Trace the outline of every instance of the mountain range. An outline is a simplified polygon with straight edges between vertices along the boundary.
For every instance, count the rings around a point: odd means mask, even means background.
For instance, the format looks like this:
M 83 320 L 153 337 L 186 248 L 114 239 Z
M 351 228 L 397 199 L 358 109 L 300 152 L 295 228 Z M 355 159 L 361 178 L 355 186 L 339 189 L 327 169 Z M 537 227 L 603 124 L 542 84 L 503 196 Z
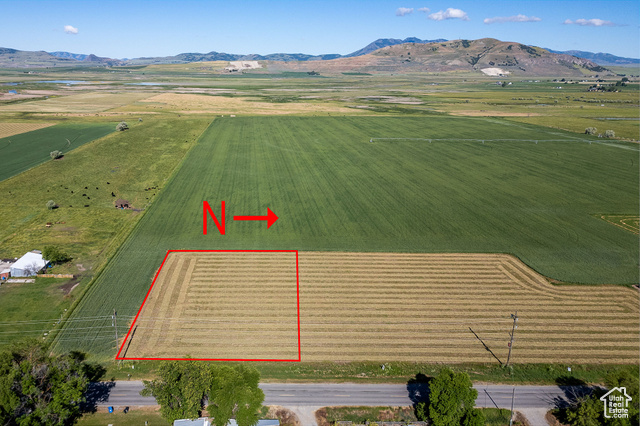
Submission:
M 270 69 L 325 69 L 338 68 L 353 71 L 378 71 L 384 69 L 391 71 L 436 71 L 476 69 L 483 67 L 505 68 L 508 73 L 525 74 L 544 72 L 557 73 L 573 71 L 580 67 L 596 72 L 604 69 L 598 65 L 640 65 L 640 59 L 619 57 L 610 54 L 579 51 L 557 51 L 510 42 L 501 42 L 495 39 L 465 40 L 448 41 L 444 39 L 426 40 L 410 37 L 405 39 L 379 39 L 356 51 L 346 55 L 334 54 L 315 55 L 278 53 L 265 55 L 251 54 L 233 54 L 213 51 L 208 53 L 182 53 L 174 56 L 125 59 L 116 59 L 58 51 L 49 53 L 42 51 L 32 52 L 0 47 L 0 67 L 48 67 L 94 65 L 113 66 L 186 63 L 212 61 L 274 61 Z M 407 58 L 402 54 L 403 48 L 392 49 L 398 46 L 414 46 L 413 53 L 407 52 Z M 368 58 L 363 61 L 357 58 Z
M 315 60 L 329 60 L 344 57 L 355 57 L 368 54 L 385 47 L 408 43 L 414 43 L 425 44 L 449 41 L 445 39 L 424 40 L 414 37 L 409 37 L 404 39 L 386 38 L 377 39 L 361 49 L 346 55 L 334 54 L 313 55 L 301 54 L 290 54 L 280 53 L 264 55 L 251 54 L 247 55 L 221 53 L 213 51 L 205 54 L 197 53 L 184 53 L 174 56 L 150 58 L 141 58 L 122 60 L 123 64 L 166 63 L 182 63 L 223 60 L 225 61 L 246 60 L 304 61 Z M 559 51 L 546 48 L 549 52 L 553 53 L 569 55 L 589 60 L 603 66 L 635 65 L 640 64 L 640 59 L 615 56 L 608 53 L 596 53 L 577 50 Z M 58 52 L 48 52 L 53 56 L 80 61 L 87 61 L 87 57 L 93 57 L 92 62 L 113 62 L 113 59 L 97 57 L 93 55 L 78 54 L 56 51 Z

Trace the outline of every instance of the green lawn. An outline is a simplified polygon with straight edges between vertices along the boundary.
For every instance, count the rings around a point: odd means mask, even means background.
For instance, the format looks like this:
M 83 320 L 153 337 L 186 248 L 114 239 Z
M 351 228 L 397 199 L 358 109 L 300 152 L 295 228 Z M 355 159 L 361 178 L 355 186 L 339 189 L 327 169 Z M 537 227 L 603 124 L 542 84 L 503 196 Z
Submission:
M 557 280 L 584 283 L 632 283 L 638 280 L 638 236 L 595 217 L 596 213 L 638 215 L 638 146 L 617 141 L 613 144 L 592 137 L 592 145 L 576 139 L 575 134 L 495 119 L 432 116 L 426 117 L 255 117 L 218 119 L 208 128 L 176 174 L 74 312 L 77 317 L 105 314 L 116 308 L 123 318 L 133 318 L 167 249 L 278 249 L 425 252 L 511 252 L 538 271 Z M 220 235 L 210 220 L 209 235 L 202 235 L 202 201 L 207 199 L 218 212 L 221 200 L 226 201 L 227 235 Z M 76 343 L 56 345 L 58 350 L 81 349 L 113 357 L 113 344 L 99 340 L 97 335 Z M 264 215 L 268 206 L 281 218 L 268 230 L 264 222 L 233 222 L 232 215 Z M 466 142 L 459 139 L 535 139 L 541 142 Z M 370 143 L 370 138 L 453 138 L 447 141 L 378 140 Z M 72 325 L 63 336 L 74 336 Z M 107 325 L 96 321 L 96 329 Z
M 0 154 L 3 160 L 0 170 L 0 181 L 8 178 L 50 160 L 50 152 L 57 150 L 62 151 L 64 155 L 86 143 L 104 136 L 115 131 L 115 124 L 107 123 L 78 123 L 70 124 L 64 123 L 53 126 L 0 139 Z
M 118 426 L 167 426 L 171 424 L 159 415 L 161 414 L 157 411 L 145 410 L 134 410 L 124 413 L 120 409 L 118 412 L 110 413 L 101 412 L 84 414 L 75 425 L 80 426 L 105 426 L 109 425 Z
M 52 318 L 59 318 L 71 305 L 79 291 L 77 287 L 71 294 L 67 294 L 73 284 L 64 286 L 69 280 L 50 278 L 37 278 L 35 283 L 3 283 L 0 287 L 0 310 L 2 314 L 0 318 L 0 345 L 4 345 L 26 337 L 39 339 L 58 327 L 57 321 Z

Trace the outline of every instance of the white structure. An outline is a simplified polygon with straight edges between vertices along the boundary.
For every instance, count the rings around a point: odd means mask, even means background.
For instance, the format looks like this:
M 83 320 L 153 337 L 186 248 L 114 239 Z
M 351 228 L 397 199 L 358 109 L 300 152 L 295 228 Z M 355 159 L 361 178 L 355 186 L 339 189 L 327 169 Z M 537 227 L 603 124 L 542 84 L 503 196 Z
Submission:
M 224 69 L 229 72 L 234 72 L 251 69 L 257 69 L 262 68 L 258 61 L 230 61 L 228 66 Z
M 13 277 L 27 277 L 35 275 L 41 270 L 47 266 L 48 262 L 43 259 L 41 252 L 35 250 L 27 253 L 19 259 L 10 267 L 11 275 Z

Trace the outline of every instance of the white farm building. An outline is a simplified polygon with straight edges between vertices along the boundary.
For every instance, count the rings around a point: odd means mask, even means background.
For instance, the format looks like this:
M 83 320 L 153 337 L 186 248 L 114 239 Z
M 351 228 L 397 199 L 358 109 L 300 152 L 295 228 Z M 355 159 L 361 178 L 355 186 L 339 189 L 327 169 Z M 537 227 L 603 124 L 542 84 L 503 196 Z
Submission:
M 35 250 L 27 253 L 10 266 L 10 272 L 12 277 L 26 277 L 36 275 L 41 270 L 45 268 L 49 262 L 44 260 L 40 251 Z

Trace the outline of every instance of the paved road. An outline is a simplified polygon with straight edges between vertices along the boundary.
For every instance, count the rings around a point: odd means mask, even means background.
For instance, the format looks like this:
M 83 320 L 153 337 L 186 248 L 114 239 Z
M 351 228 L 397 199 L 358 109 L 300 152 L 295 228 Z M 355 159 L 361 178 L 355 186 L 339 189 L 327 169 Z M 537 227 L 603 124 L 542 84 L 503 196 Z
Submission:
M 425 395 L 426 387 L 422 385 L 356 384 L 287 384 L 265 383 L 260 385 L 265 394 L 264 405 L 301 406 L 361 405 L 372 406 L 410 406 Z M 141 397 L 139 393 L 143 386 L 141 381 L 96 382 L 92 386 L 90 395 L 97 406 L 132 406 L 157 405 L 153 397 Z M 514 402 L 515 409 L 532 408 L 551 408 L 566 401 L 577 392 L 584 391 L 584 388 L 576 387 L 541 386 L 516 386 Z M 491 407 L 510 408 L 514 386 L 501 385 L 474 385 L 478 392 L 477 407 Z

